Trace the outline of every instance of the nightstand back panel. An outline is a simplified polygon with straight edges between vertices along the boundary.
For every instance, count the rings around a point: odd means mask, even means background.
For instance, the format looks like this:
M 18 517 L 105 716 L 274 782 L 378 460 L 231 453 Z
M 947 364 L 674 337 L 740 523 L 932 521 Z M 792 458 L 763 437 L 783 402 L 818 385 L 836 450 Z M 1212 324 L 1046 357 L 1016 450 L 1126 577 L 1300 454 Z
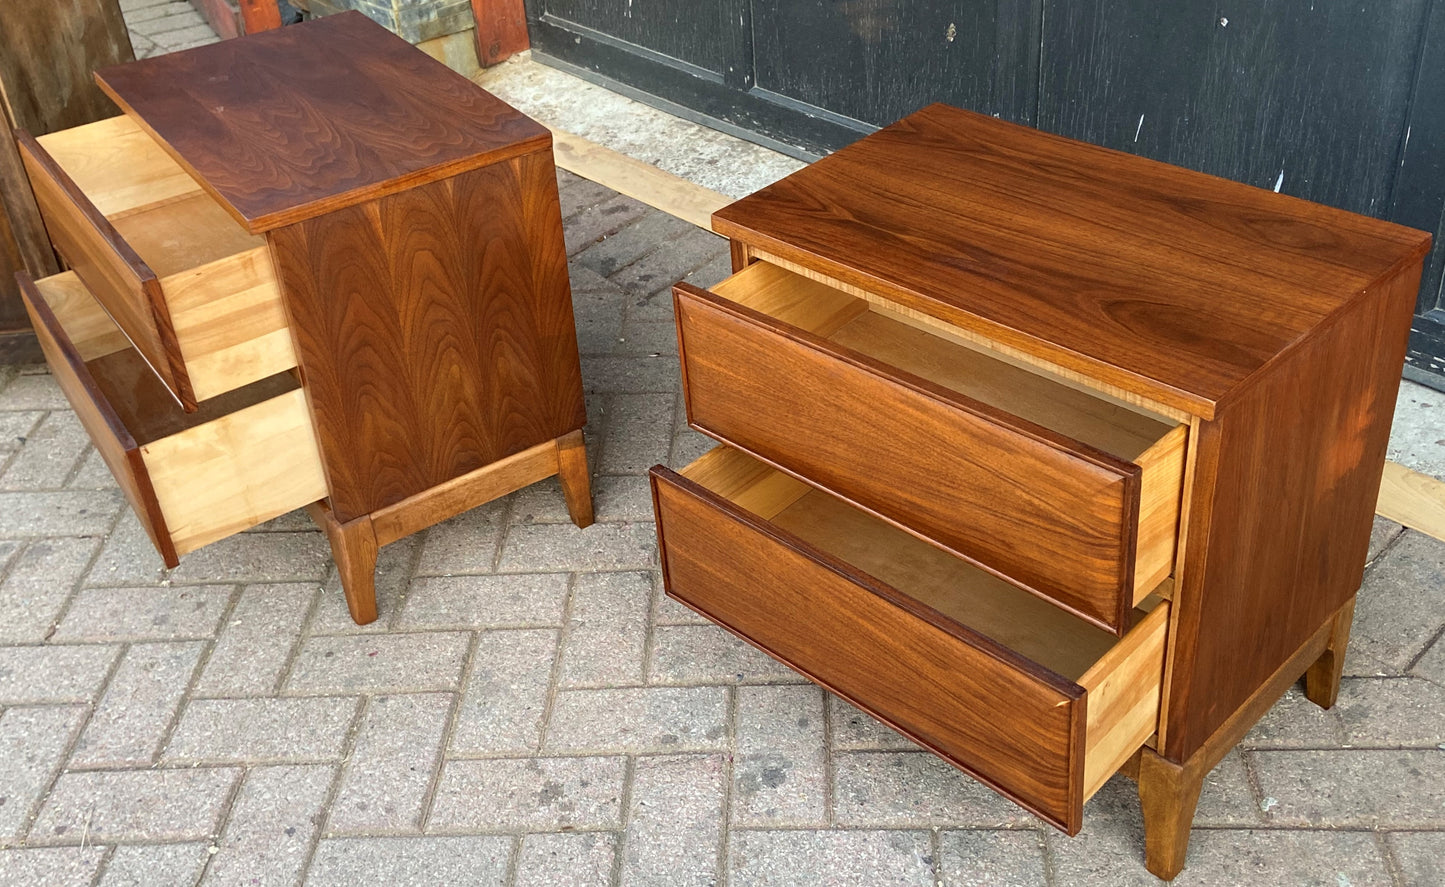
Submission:
M 269 232 L 302 372 L 313 411 L 336 518 L 344 523 L 541 443 L 583 427 L 585 416 L 554 169 L 550 153 L 537 152 Z

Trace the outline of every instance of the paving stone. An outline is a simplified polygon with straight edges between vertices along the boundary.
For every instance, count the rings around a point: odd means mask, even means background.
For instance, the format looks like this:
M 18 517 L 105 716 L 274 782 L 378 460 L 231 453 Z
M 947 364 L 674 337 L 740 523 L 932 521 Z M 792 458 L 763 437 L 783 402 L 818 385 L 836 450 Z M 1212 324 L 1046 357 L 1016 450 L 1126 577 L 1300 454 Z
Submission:
M 459 632 L 421 632 L 378 636 L 344 636 L 312 637 L 305 641 L 286 683 L 287 691 L 313 693 L 393 693 L 456 689 L 459 683 L 464 659 L 470 643 L 470 635 Z
M 615 840 L 611 834 L 601 833 L 532 834 L 524 837 L 518 860 L 515 887 L 609 887 L 615 856 Z
M 828 709 L 832 747 L 841 750 L 894 750 L 903 751 L 918 750 L 919 746 L 893 729 L 839 697 L 828 693 Z
M 1445 743 L 1445 688 L 1418 678 L 1397 679 L 1344 679 L 1335 709 L 1344 725 L 1344 745 L 1359 747 L 1409 747 L 1436 748 Z
M 396 616 L 403 607 L 412 578 L 412 569 L 423 540 L 419 535 L 412 535 L 382 548 L 378 558 L 374 580 L 378 619 L 364 625 L 358 625 L 351 616 L 337 570 L 332 569 L 318 599 L 315 612 L 308 628 L 309 634 L 378 634 L 388 631 Z
M 1367 562 L 1373 561 L 1404 532 L 1404 527 L 1398 523 L 1376 515 L 1373 520 L 1372 529 L 1368 551 Z
M 503 887 L 514 840 L 508 837 L 469 837 L 450 837 L 340 838 L 320 841 L 306 881 L 307 887 L 355 887 L 362 884 L 386 885 L 390 887 L 434 887 L 438 885 L 467 885 L 471 887 Z
M 132 8 L 128 8 L 123 5 L 124 18 L 128 28 L 132 28 L 135 24 L 177 14 L 186 14 L 194 11 L 185 0 L 171 0 L 171 2 L 159 2 L 144 6 Z
M 767 687 L 740 687 L 736 692 L 736 751 L 733 770 L 732 823 L 742 826 L 825 825 L 827 817 L 827 763 L 823 690 L 811 685 Z
M 940 867 L 945 887 L 1046 887 L 1047 881 L 1043 839 L 1039 833 L 1030 831 L 971 831 L 944 831 L 939 835 Z
M 41 419 L 47 415 L 44 411 L 33 411 L 0 412 L 0 453 L 13 452 L 21 449 Z M 3 401 L 3 394 L 0 394 L 0 401 Z
M 610 401 L 611 411 L 607 431 L 601 442 L 599 471 L 606 474 L 644 474 L 654 465 L 666 461 L 671 444 L 672 432 L 671 422 L 676 405 L 676 398 L 668 387 L 666 394 L 623 394 L 612 397 Z
M 1412 674 L 1431 681 L 1440 686 L 1445 686 L 1445 636 L 1442 636 L 1418 659 L 1411 670 Z
M 87 433 L 74 413 L 67 410 L 52 412 L 32 431 L 20 453 L 13 459 L 0 477 L 0 490 L 40 490 L 60 488 L 90 444 Z
M 829 831 L 787 830 L 783 831 L 733 831 L 729 838 L 728 859 L 730 887 L 794 887 L 805 884 L 825 884 L 853 887 L 934 887 L 933 855 L 927 831 Z
M 649 212 L 630 225 L 574 254 L 572 261 L 608 277 L 653 251 L 671 249 L 671 240 L 693 229 L 690 223 L 665 213 Z
M 728 690 L 721 687 L 674 688 L 651 687 L 617 689 L 561 690 L 556 693 L 544 747 L 549 751 L 598 752 L 696 751 L 722 749 L 727 743 Z
M 419 830 L 427 793 L 437 766 L 443 736 L 449 720 L 453 698 L 449 693 L 372 697 L 365 714 L 338 793 L 331 808 L 328 830 L 330 834 L 409 832 Z
M 118 489 L 117 484 L 102 456 L 92 447 L 82 458 L 79 467 L 66 485 L 66 489 L 79 490 L 97 490 Z
M 654 573 L 655 581 L 654 601 L 652 618 L 654 625 L 714 625 L 711 621 L 697 611 L 666 595 L 660 572 Z
M 582 210 L 599 204 L 614 196 L 616 192 L 602 185 L 563 170 L 558 169 L 559 194 L 562 215 L 565 220 Z
M 116 841 L 171 841 L 204 839 L 215 832 L 226 803 L 242 771 L 236 768 L 194 769 L 67 772 L 58 778 L 27 838 L 31 844 L 80 844 Z
M 1415 832 L 1411 833 L 1394 833 L 1387 836 L 1386 840 L 1398 867 L 1400 887 L 1437 887 L 1445 883 L 1445 832 Z
M 656 357 L 583 356 L 582 371 L 585 390 L 589 392 L 612 393 L 618 396 L 636 396 L 644 394 L 671 395 L 678 391 L 678 364 L 676 355 L 663 354 Z
M 320 531 L 285 533 L 240 533 L 209 544 L 186 555 L 176 569 L 167 573 L 164 564 L 133 514 L 127 509 L 103 548 L 87 579 L 89 586 L 126 586 L 153 583 L 164 577 L 177 585 L 192 583 L 253 583 L 323 581 L 332 564 L 329 547 Z
M 82 705 L 60 707 L 8 708 L 0 717 L 0 779 L 0 841 L 21 837 L 36 804 L 64 760 L 66 751 L 87 713 Z
M 132 644 L 124 655 L 70 758 L 70 767 L 99 767 L 149 764 L 153 762 L 178 709 L 205 647 L 203 642 Z
M 479 636 L 449 749 L 451 755 L 535 752 L 541 740 L 542 723 L 556 655 L 558 632 L 552 628 L 531 630 L 496 630 L 483 632 Z
M 1235 748 L 1206 776 L 1193 822 L 1196 827 L 1243 826 L 1264 825 L 1264 819 L 1260 806 L 1251 786 L 1243 752 Z M 1119 790 L 1123 793 L 1137 792 L 1137 782 L 1116 774 L 1112 779 L 1121 783 Z
M 187 843 L 146 845 L 123 845 L 116 847 L 98 887 L 194 887 L 209 856 L 207 843 Z
M 1351 887 L 1389 887 L 1392 882 L 1373 836 L 1366 833 L 1299 831 L 1196 830 L 1192 836 L 1185 871 L 1172 883 L 1178 887 L 1235 887 L 1246 884 L 1269 885 L 1273 887 L 1313 887 L 1317 885 L 1347 885 Z
M 510 528 L 498 572 L 521 572 L 574 571 L 600 572 L 650 569 L 656 562 L 656 537 L 654 524 L 640 523 L 595 524 L 581 531 L 569 524 L 520 525 Z
M 498 501 L 473 509 L 428 529 L 416 575 L 444 575 L 490 573 L 500 540 L 504 502 Z
M 234 802 L 216 853 L 206 872 L 202 887 L 220 887 L 224 885 L 293 884 L 302 875 L 334 776 L 333 766 L 260 766 L 248 772 Z
M 1408 530 L 1397 544 L 1369 570 L 1358 594 L 1350 647 L 1386 665 L 1393 674 L 1401 674 L 1431 642 L 1445 623 L 1445 583 L 1439 580 L 1445 573 L 1445 542 Z
M 591 482 L 595 519 L 600 522 L 649 521 L 653 518 L 650 483 L 645 475 L 606 476 L 593 476 Z M 570 519 L 560 487 L 553 477 L 520 490 L 514 497 L 512 517 L 513 523 L 570 523 Z
M 1342 728 L 1337 710 L 1325 710 L 1316 705 L 1305 696 L 1297 683 L 1289 688 L 1282 699 L 1262 718 L 1240 743 L 1243 747 L 1265 749 L 1337 747 L 1342 738 Z
M 219 636 L 194 691 L 196 695 L 237 696 L 270 694 L 275 690 L 299 641 L 307 614 L 317 593 L 316 584 L 291 583 L 247 586 L 243 590 L 230 616 L 221 627 Z
M 415 580 L 400 615 L 399 627 L 411 629 L 456 629 L 558 626 L 562 623 L 567 594 L 568 578 L 565 573 L 473 576 L 425 577 Z
M 40 642 L 56 623 L 73 586 L 85 570 L 99 545 L 95 538 L 60 538 L 32 540 L 15 561 L 0 587 L 0 642 Z M 0 563 L 9 559 L 7 554 L 16 543 L 0 543 Z
M 640 757 L 634 767 L 627 831 L 623 841 L 622 882 L 639 887 L 711 887 L 719 882 L 717 847 L 723 832 L 723 810 L 726 778 L 724 758 L 719 755 Z
M 82 590 L 75 597 L 53 636 L 56 640 L 113 641 L 172 640 L 214 637 L 230 601 L 233 590 L 228 586 L 174 586 L 145 588 L 95 588 Z
M 358 700 L 352 697 L 304 697 L 300 698 L 194 699 L 187 706 L 162 756 L 166 762 L 307 762 L 336 760 L 341 757 L 348 731 L 358 709 Z
M 733 274 L 730 251 L 722 251 L 714 258 L 688 274 L 684 279 L 697 286 L 709 289 Z
M 23 374 L 13 379 L 0 390 L 0 411 L 70 410 L 70 406 L 59 386 L 51 375 L 47 372 L 35 374 Z
M 621 195 L 615 195 L 601 202 L 581 210 L 572 216 L 564 228 L 564 236 L 568 254 L 574 255 L 591 246 L 606 236 L 643 217 L 648 211 L 647 207 L 636 201 Z
M 779 682 L 799 682 L 805 679 L 785 665 L 719 627 L 710 625 L 659 627 L 654 633 L 654 641 L 648 677 L 650 683 L 667 684 L 701 684 Z
M 1085 804 L 1082 830 L 1072 838 L 1047 827 L 1040 830 L 1046 845 L 1046 858 L 1050 859 L 1054 883 L 1062 885 L 1107 885 L 1111 887 L 1157 887 L 1161 882 L 1144 868 L 1144 836 L 1137 790 L 1133 784 L 1116 778 L 1109 781 Z M 1204 830 L 1195 830 L 1196 839 Z
M 839 825 L 897 827 L 928 826 L 967 826 L 988 828 L 1033 827 L 1037 821 L 1030 814 L 933 755 L 921 752 L 851 752 L 834 754 L 834 822 Z
M 117 657 L 119 646 L 78 646 L 0 647 L 0 704 L 37 704 L 93 701 Z
M 1427 751 L 1341 750 L 1255 752 L 1251 754 L 1267 819 L 1271 824 L 1337 828 L 1445 828 L 1445 750 L 1433 749 Z
M 655 357 L 678 354 L 678 342 L 676 324 L 670 321 L 631 321 L 624 323 L 617 343 L 610 353 L 616 356 L 637 356 Z
M 94 846 L 80 847 L 9 849 L 0 851 L 0 887 L 89 887 L 102 862 L 107 848 Z
M 658 317 L 655 301 L 665 301 L 670 311 L 671 304 L 670 287 L 677 281 L 685 278 L 693 271 L 728 254 L 727 241 L 716 235 L 695 227 L 676 236 L 666 250 L 657 250 L 622 269 L 609 278 L 635 296 L 633 303 L 629 308 L 629 318 L 670 319 L 670 316 Z
M 123 505 L 121 494 L 115 490 L 103 491 L 63 491 L 41 492 L 28 491 L 0 493 L 0 538 L 27 538 L 69 536 L 96 536 L 105 534 Z
M 621 825 L 621 805 L 626 759 L 621 757 L 578 757 L 447 761 L 442 770 L 427 830 L 436 833 L 490 830 L 564 831 L 574 829 L 615 829 Z
M 653 590 L 651 573 L 628 572 L 581 575 L 576 579 L 561 658 L 559 685 L 564 687 L 597 686 L 641 683 L 643 679 L 649 608 Z

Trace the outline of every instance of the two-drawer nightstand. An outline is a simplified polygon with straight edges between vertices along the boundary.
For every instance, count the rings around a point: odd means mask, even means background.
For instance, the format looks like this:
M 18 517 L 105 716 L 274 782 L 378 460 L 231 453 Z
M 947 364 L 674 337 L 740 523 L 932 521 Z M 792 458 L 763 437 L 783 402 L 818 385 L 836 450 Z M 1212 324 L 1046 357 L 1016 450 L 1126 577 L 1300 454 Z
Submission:
M 732 240 L 735 275 L 708 291 L 680 283 L 674 292 L 688 422 L 723 444 L 678 473 L 659 466 L 651 474 L 667 592 L 894 727 L 1071 835 L 1081 827 L 1084 802 L 1119 770 L 1138 778 L 1150 871 L 1168 879 L 1180 871 L 1203 778 L 1301 674 L 1311 700 L 1332 706 L 1365 557 L 1415 294 L 1429 240 L 1426 234 L 941 106 L 931 106 L 715 214 L 714 229 Z
M 356 12 L 99 71 L 96 79 L 125 115 L 20 143 L 50 237 L 72 271 L 21 286 L 51 369 L 165 561 L 304 505 L 327 532 L 353 619 L 375 620 L 374 571 L 378 547 L 548 476 L 558 475 L 574 523 L 591 524 L 592 508 L 582 431 L 585 415 L 550 132 Z

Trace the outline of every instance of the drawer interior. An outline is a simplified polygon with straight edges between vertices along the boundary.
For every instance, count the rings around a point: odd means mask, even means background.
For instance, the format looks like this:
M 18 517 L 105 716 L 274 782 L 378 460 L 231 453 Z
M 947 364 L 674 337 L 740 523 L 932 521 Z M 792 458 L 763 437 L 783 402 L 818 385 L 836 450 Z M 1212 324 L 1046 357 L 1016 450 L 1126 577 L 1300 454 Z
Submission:
M 250 234 L 132 119 L 121 116 L 39 137 L 31 147 L 27 162 L 51 235 L 64 256 L 185 408 L 296 366 L 296 358 L 273 264 L 265 238 Z
M 294 370 L 280 372 L 202 402 L 196 411 L 186 413 L 74 272 L 66 272 L 28 285 L 34 319 L 52 369 L 90 435 L 170 567 L 184 553 L 326 497 L 327 488 L 304 391 Z
M 1171 573 L 1184 466 L 1187 426 L 1097 395 L 1017 365 L 964 340 L 948 338 L 931 328 L 914 325 L 906 315 L 760 260 L 711 289 L 731 301 L 1077 441 L 1141 468 L 1140 523 L 1136 552 L 1134 603 L 1141 601 Z
M 1076 617 L 1015 586 L 830 495 L 797 480 L 737 450 L 720 446 L 681 471 L 682 475 L 829 554 L 855 566 L 950 619 L 987 636 L 1070 681 L 1078 682 L 1119 642 L 1119 638 Z M 1148 611 L 1137 609 L 1134 620 L 1143 619 Z
M 36 138 L 42 146 L 159 277 L 165 278 L 250 250 L 265 249 L 264 238 L 246 232 L 197 182 L 130 118 L 124 115 Z
M 982 635 L 1088 694 L 1081 780 L 1082 798 L 1090 797 L 1156 730 L 1160 705 L 1169 604 L 1153 594 L 1132 612 L 1132 626 L 1122 639 L 1066 613 L 1019 588 L 737 450 L 722 445 L 680 471 L 684 477 L 826 554 L 868 575 L 955 625 Z

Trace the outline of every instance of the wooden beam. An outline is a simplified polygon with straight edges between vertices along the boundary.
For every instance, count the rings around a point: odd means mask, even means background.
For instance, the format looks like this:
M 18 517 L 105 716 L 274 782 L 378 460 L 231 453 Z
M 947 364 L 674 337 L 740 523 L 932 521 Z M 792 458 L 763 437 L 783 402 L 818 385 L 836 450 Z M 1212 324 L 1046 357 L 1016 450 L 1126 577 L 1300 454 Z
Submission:
M 712 213 L 733 201 L 729 197 L 566 131 L 553 128 L 555 161 L 557 166 L 710 231 Z M 1376 514 L 1438 539 L 1445 540 L 1445 482 L 1393 462 L 1386 462 Z
M 711 230 L 711 214 L 732 202 L 732 198 L 703 187 L 651 165 L 568 132 L 553 128 L 555 162 L 558 166 L 704 229 Z
M 525 11 L 523 0 L 471 0 L 476 26 L 477 53 L 480 64 L 484 67 L 495 65 L 515 54 L 530 48 Z

